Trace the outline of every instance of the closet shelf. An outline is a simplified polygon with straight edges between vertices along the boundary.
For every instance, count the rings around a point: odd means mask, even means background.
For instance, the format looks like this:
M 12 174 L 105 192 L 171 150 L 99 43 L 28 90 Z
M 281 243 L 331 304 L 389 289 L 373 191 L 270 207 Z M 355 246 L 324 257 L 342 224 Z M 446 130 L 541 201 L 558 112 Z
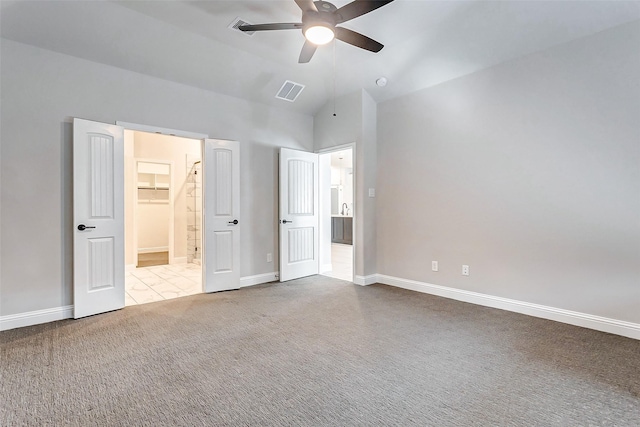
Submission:
M 162 187 L 144 186 L 138 186 L 137 188 L 140 190 L 160 190 L 167 191 L 170 189 L 167 187 Z

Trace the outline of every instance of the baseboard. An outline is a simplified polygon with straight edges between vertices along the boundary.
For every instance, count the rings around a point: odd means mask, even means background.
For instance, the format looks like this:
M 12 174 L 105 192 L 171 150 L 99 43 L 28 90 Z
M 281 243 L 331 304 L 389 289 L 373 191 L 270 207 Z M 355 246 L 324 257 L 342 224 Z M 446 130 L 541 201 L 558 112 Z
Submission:
M 129 264 L 125 265 L 125 272 L 128 272 L 135 271 L 136 267 L 136 265 L 134 264 Z
M 187 262 L 187 257 L 174 257 L 173 260 L 173 264 L 186 264 Z
M 66 319 L 73 318 L 73 304 L 66 306 L 48 309 L 22 313 L 4 316 L 0 316 L 0 331 L 29 326 Z M 271 272 L 262 274 L 244 277 L 240 278 L 240 288 L 277 281 L 279 276 L 278 272 Z
M 71 305 L 66 306 L 28 312 L 4 316 L 0 316 L 0 331 L 51 322 L 71 318 L 73 317 L 73 306 Z
M 142 248 L 138 248 L 138 254 L 145 253 L 167 252 L 168 252 L 170 247 L 166 246 L 162 246 L 164 247 L 156 247 Z
M 362 286 L 367 286 L 378 282 L 378 275 L 375 274 L 371 275 L 363 276 L 355 275 L 353 283 Z
M 271 272 L 269 273 L 265 273 L 251 276 L 241 277 L 240 280 L 240 288 L 242 288 L 275 281 L 279 280 L 279 272 Z
M 319 274 L 322 274 L 326 272 L 330 272 L 333 270 L 332 265 L 330 262 L 329 264 L 325 264 L 320 266 L 320 269 Z
M 388 285 L 475 304 L 500 309 L 578 326 L 640 340 L 640 324 L 572 311 L 489 295 L 416 281 L 378 274 L 376 282 Z
M 354 283 L 363 286 L 379 283 L 415 291 L 444 297 L 484 306 L 496 308 L 569 324 L 619 335 L 640 340 L 640 324 L 577 312 L 515 300 L 426 283 L 384 275 L 356 276 Z M 66 319 L 73 317 L 73 305 L 10 315 L 0 316 L 0 331 Z M 270 282 L 278 280 L 278 271 L 256 275 L 243 277 L 239 280 L 241 288 Z

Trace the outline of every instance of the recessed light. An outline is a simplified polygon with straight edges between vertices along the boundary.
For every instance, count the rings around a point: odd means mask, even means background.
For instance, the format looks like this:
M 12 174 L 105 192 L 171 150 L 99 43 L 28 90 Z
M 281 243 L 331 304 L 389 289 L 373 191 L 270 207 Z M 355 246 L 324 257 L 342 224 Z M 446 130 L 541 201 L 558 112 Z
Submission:
M 381 77 L 376 80 L 376 84 L 380 87 L 382 87 L 386 86 L 387 82 L 387 79 L 385 77 Z

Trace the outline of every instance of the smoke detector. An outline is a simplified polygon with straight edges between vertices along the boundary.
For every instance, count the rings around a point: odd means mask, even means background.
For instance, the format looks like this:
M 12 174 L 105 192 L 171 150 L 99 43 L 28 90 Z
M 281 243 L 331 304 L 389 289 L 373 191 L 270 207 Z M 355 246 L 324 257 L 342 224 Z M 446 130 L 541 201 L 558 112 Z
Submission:
M 385 77 L 381 77 L 376 80 L 376 82 L 377 86 L 382 87 L 386 86 L 387 82 L 387 79 Z

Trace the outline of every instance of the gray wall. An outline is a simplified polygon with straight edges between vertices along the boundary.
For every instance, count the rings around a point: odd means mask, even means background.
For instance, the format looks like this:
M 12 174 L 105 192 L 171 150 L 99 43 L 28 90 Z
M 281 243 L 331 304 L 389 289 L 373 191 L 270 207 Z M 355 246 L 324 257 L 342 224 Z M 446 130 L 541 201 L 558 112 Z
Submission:
M 313 118 L 233 98 L 9 41 L 3 39 L 1 50 L 1 183 L 1 263 L 0 314 L 7 315 L 68 305 L 72 303 L 72 117 L 112 123 L 118 120 L 202 133 L 214 138 L 238 140 L 241 144 L 241 221 L 243 228 L 241 243 L 242 264 L 240 273 L 245 276 L 276 271 L 278 266 L 277 205 L 277 146 L 311 151 L 313 147 Z M 273 263 L 266 263 L 266 252 L 274 253 Z
M 355 183 L 354 219 L 355 235 L 354 247 L 355 251 L 355 274 L 359 276 L 366 276 L 376 273 L 376 225 L 375 221 L 376 209 L 375 198 L 368 198 L 368 188 L 375 188 L 376 182 L 376 159 L 377 155 L 376 142 L 376 103 L 364 89 L 335 99 L 336 117 L 333 116 L 334 108 L 334 101 L 329 102 L 314 116 L 314 150 L 319 150 L 355 142 Z
M 638 21 L 513 61 L 378 105 L 378 273 L 639 323 L 640 321 L 640 28 Z M 461 264 L 470 264 L 471 276 L 461 276 Z M 431 260 L 440 262 L 440 272 L 431 273 Z

